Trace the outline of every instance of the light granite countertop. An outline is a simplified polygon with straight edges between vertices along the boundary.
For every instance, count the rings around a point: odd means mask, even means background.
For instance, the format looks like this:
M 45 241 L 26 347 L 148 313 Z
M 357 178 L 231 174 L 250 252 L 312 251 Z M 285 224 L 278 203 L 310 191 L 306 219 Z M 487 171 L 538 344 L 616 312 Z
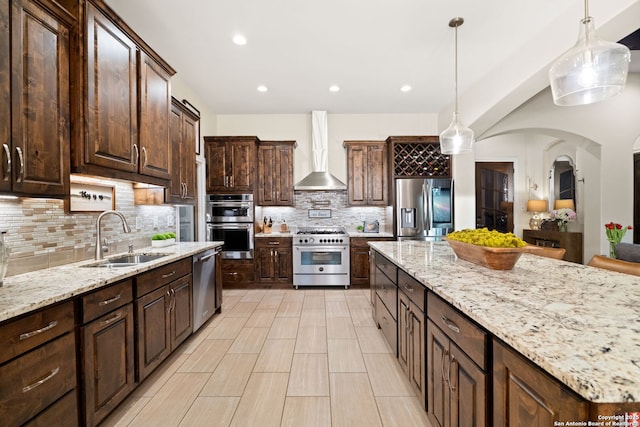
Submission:
M 573 263 L 526 254 L 522 255 L 513 270 L 505 271 L 492 270 L 457 258 L 446 242 L 403 241 L 399 242 L 370 242 L 369 245 L 387 257 L 438 295 L 587 400 L 598 403 L 623 402 L 640 402 L 640 277 L 617 273 Z
M 124 279 L 155 268 L 222 245 L 224 242 L 188 242 L 160 248 L 150 247 L 134 251 L 134 253 L 161 253 L 167 256 L 148 262 L 128 267 L 118 267 L 114 268 L 100 267 L 90 268 L 84 267 L 97 261 L 89 260 L 8 277 L 5 277 L 3 285 L 0 289 L 0 322 L 47 306 Z M 118 255 L 112 255 L 104 259 L 112 258 Z

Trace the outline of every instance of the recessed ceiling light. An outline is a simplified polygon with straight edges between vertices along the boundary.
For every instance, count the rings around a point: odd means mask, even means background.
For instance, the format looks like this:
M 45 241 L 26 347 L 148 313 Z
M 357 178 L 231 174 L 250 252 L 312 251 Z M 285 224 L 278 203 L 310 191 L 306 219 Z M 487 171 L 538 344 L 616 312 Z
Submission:
M 260 85 L 257 87 L 257 91 L 262 92 L 267 92 L 268 90 L 268 88 L 264 85 Z
M 408 92 L 412 90 L 412 87 L 409 85 L 404 85 L 399 89 L 403 92 Z
M 239 34 L 238 34 L 233 37 L 233 43 L 235 43 L 237 45 L 245 45 L 247 44 L 247 40 L 243 35 Z
M 336 92 L 340 91 L 340 87 L 337 85 L 331 85 L 329 88 L 330 91 L 332 92 Z

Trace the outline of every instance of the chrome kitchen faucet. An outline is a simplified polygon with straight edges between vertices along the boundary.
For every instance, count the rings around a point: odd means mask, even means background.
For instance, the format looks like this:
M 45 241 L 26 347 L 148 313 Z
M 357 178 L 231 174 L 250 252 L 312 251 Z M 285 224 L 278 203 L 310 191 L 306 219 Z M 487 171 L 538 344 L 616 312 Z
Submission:
M 124 216 L 121 212 L 113 210 L 109 210 L 101 213 L 98 217 L 96 221 L 96 240 L 95 259 L 99 260 L 103 259 L 103 253 L 101 233 L 100 224 L 103 217 L 109 214 L 113 214 L 117 216 L 121 219 L 123 225 L 123 229 L 125 233 L 130 233 L 131 230 Z

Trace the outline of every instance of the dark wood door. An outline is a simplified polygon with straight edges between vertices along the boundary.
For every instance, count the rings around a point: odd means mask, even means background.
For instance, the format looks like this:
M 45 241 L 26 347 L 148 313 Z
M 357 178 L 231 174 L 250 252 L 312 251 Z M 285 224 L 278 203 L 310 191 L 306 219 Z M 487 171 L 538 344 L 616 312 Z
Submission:
M 0 191 L 5 192 L 10 192 L 12 185 L 12 179 L 10 167 L 12 147 L 10 130 L 11 118 L 11 105 L 10 78 L 11 74 L 10 53 L 10 2 L 4 1 L 0 3 L 0 143 L 1 147 L 0 158 Z
M 367 176 L 366 172 L 367 166 L 367 159 L 366 146 L 360 145 L 348 145 L 347 154 L 347 161 L 348 189 L 347 193 L 348 197 L 348 203 L 351 205 L 367 205 Z
M 258 150 L 258 180 L 257 184 L 258 200 L 258 205 L 265 206 L 270 206 L 277 205 L 277 189 L 279 181 L 278 175 L 277 151 L 277 147 L 272 144 L 267 146 L 260 146 Z
M 294 200 L 293 179 L 294 151 L 294 146 L 295 142 L 290 142 L 290 143 L 279 145 L 276 152 L 277 153 L 276 164 L 277 168 L 275 177 L 277 181 L 276 203 L 280 206 L 294 206 L 295 202 Z
M 426 321 L 424 312 L 417 307 L 412 301 L 411 303 L 408 318 L 409 342 L 409 364 L 410 380 L 414 388 L 420 395 L 422 404 L 426 406 L 425 398 L 426 378 L 425 370 L 426 356 L 425 338 L 426 334 Z
M 450 355 L 448 364 L 445 363 L 448 369 L 450 382 L 450 409 L 451 413 L 450 417 L 452 426 L 468 427 L 482 427 L 488 425 L 487 418 L 487 381 L 486 374 L 461 350 L 455 344 L 450 344 Z
M 388 172 L 387 149 L 386 145 L 381 144 L 369 146 L 367 150 L 367 204 L 385 206 L 387 202 L 388 186 Z
M 486 227 L 491 230 L 497 230 L 501 232 L 513 232 L 513 198 L 514 194 L 513 173 L 513 162 L 501 162 L 497 163 L 487 162 L 476 162 L 476 227 L 481 228 Z
M 167 202 L 180 203 L 183 197 L 184 189 L 181 173 L 182 146 L 183 124 L 183 119 L 182 112 L 179 106 L 174 102 L 171 107 L 169 124 L 170 138 L 172 148 L 171 153 L 171 165 L 172 163 L 170 183 L 167 191 L 168 193 Z
M 358 285 L 369 286 L 370 282 L 369 250 L 365 239 L 365 246 L 356 246 L 352 245 L 350 249 L 350 272 L 351 276 L 350 279 L 351 285 Z M 350 240 L 353 242 L 354 238 Z
M 234 191 L 251 193 L 253 190 L 253 177 L 255 173 L 255 141 L 237 141 L 229 145 L 228 149 L 230 160 L 228 164 L 230 168 L 229 174 L 230 186 Z
M 405 374 L 410 375 L 410 328 L 409 324 L 410 308 L 410 301 L 404 292 L 398 290 L 398 360 Z
M 171 167 L 170 163 L 171 157 L 171 143 L 169 135 L 169 122 L 171 103 L 171 92 L 170 75 L 153 59 L 139 50 L 140 79 L 140 121 L 139 125 L 140 133 L 139 137 L 140 149 L 139 170 L 141 174 L 170 180 Z
M 182 127 L 182 141 L 180 151 L 180 176 L 185 185 L 183 203 L 196 203 L 197 194 L 196 165 L 196 157 L 195 150 L 196 144 L 199 144 L 199 119 L 188 114 L 183 114 Z
M 171 343 L 169 331 L 170 325 L 170 308 L 171 294 L 168 284 L 141 297 L 136 300 L 137 336 L 137 349 L 138 354 L 137 361 L 137 380 L 141 381 L 159 365 L 171 352 Z
M 227 175 L 227 148 L 225 142 L 220 140 L 210 141 L 205 137 L 206 178 L 206 188 L 208 193 L 225 192 L 228 190 L 226 184 L 228 180 Z
M 634 209 L 633 232 L 633 243 L 640 243 L 640 153 L 634 153 Z
M 270 247 L 256 247 L 254 252 L 256 261 L 256 280 L 263 283 L 273 282 L 275 278 L 275 274 L 274 267 L 275 269 L 274 254 L 273 255 L 274 249 Z
M 68 24 L 50 14 L 37 2 L 29 0 L 13 0 L 12 5 L 12 38 L 11 73 L 12 137 L 13 159 L 13 192 L 59 196 L 69 194 L 70 145 L 70 83 L 69 79 L 70 61 L 70 32 Z
M 86 2 L 86 25 L 87 106 L 85 117 L 87 129 L 85 143 L 85 162 L 114 169 L 137 173 L 140 154 L 138 143 L 137 80 L 138 74 L 138 49 L 132 40 L 89 2 Z
M 450 425 L 450 413 L 449 384 L 447 381 L 447 372 L 445 367 L 449 364 L 449 338 L 442 332 L 428 319 L 427 324 L 427 387 L 426 391 L 427 397 L 427 413 L 429 420 L 434 427 L 445 427 Z
M 275 270 L 276 274 L 276 278 L 278 282 L 288 283 L 292 283 L 293 275 L 292 269 L 293 259 L 292 248 L 282 247 L 275 250 L 275 258 L 276 266 Z
M 562 422 L 566 420 L 588 420 L 587 404 L 572 392 L 511 349 L 499 342 L 494 341 L 493 346 L 493 426 L 500 427 L 530 426 L 535 427 L 552 426 L 556 422 Z
M 376 205 L 383 206 L 387 204 L 388 184 L 388 152 L 386 143 L 381 142 L 349 141 L 344 143 L 347 147 L 348 205 Z
M 193 331 L 192 288 L 192 275 L 190 274 L 170 283 L 171 301 L 171 330 L 171 349 L 173 350 L 189 337 Z
M 135 387 L 134 368 L 134 327 L 133 304 L 128 304 L 90 323 L 82 328 L 83 370 L 84 379 L 85 421 L 86 425 L 96 425 L 110 413 Z

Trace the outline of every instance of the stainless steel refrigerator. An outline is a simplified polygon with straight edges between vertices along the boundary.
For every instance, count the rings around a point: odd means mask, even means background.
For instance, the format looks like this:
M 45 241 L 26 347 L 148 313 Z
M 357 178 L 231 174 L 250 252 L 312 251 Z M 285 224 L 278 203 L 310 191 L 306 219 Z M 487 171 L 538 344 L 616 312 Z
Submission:
M 395 194 L 396 234 L 398 239 L 429 240 L 438 240 L 454 229 L 453 211 L 453 180 L 446 178 L 397 178 L 395 182 Z

